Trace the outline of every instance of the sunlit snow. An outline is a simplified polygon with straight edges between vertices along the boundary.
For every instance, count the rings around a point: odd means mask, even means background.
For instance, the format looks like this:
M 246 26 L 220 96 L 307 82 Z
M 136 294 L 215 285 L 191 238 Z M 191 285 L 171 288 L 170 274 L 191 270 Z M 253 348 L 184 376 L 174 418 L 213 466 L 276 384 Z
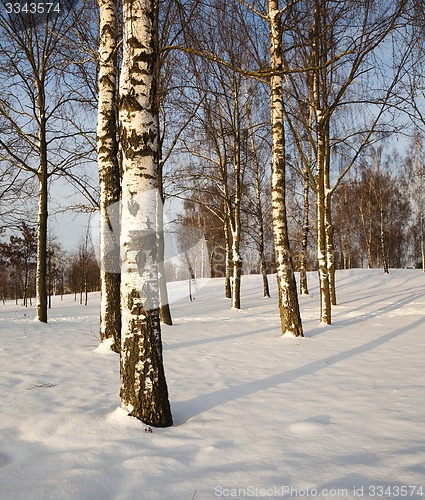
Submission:
M 322 494 L 321 498 L 378 498 L 376 487 L 408 488 L 408 497 L 417 500 L 425 495 L 425 430 L 423 410 L 425 395 L 425 274 L 418 270 L 391 270 L 388 277 L 380 270 L 337 271 L 339 305 L 333 308 L 333 325 L 319 325 L 318 275 L 309 273 L 310 295 L 300 297 L 305 338 L 281 338 L 274 276 L 271 280 L 273 299 L 262 301 L 262 276 L 242 276 L 242 311 L 231 310 L 221 278 L 208 281 L 194 293 L 194 301 L 182 297 L 188 290 L 187 282 L 169 285 L 174 327 L 163 327 L 164 359 L 175 426 L 167 429 L 150 429 L 119 407 L 119 355 L 98 347 L 99 294 L 90 294 L 88 306 L 77 304 L 72 296 L 54 297 L 48 325 L 33 322 L 34 309 L 0 303 L 0 499 L 8 500 L 92 500 L 198 500 L 249 496 L 260 498 L 296 498 L 295 492 L 304 492 L 304 498 L 316 497 L 305 489 Z M 379 498 L 394 498 L 383 493 Z

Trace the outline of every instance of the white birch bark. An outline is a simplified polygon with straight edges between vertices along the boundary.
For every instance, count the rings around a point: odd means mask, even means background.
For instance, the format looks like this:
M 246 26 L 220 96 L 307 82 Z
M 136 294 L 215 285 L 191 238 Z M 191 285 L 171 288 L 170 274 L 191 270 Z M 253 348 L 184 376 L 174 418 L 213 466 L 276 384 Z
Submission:
M 336 292 L 335 268 L 334 229 L 332 221 L 332 192 L 330 188 L 330 162 L 331 158 L 330 143 L 330 136 L 329 119 L 325 129 L 325 166 L 324 173 L 325 195 L 324 204 L 325 202 L 325 226 L 326 248 L 326 256 L 329 284 L 329 290 L 331 306 L 337 305 Z
M 320 322 L 324 324 L 331 324 L 331 305 L 329 279 L 327 264 L 326 233 L 325 220 L 326 215 L 325 198 L 326 141 L 326 118 L 321 101 L 320 76 L 320 56 L 319 35 L 321 28 L 320 6 L 318 1 L 315 2 L 314 23 L 314 29 L 312 49 L 312 58 L 315 69 L 313 72 L 313 96 L 314 108 L 316 119 L 316 139 L 317 143 L 316 164 L 316 208 L 317 230 L 317 254 L 320 294 Z
M 165 257 L 165 245 L 164 222 L 164 202 L 165 200 L 163 188 L 163 181 L 161 161 L 160 159 L 160 166 L 158 170 L 158 185 L 159 201 L 157 204 L 157 222 L 158 230 L 157 234 L 158 256 L 159 288 L 160 310 L 160 318 L 163 323 L 170 326 L 173 324 L 169 302 L 165 269 L 164 261 Z M 159 129 L 159 123 L 158 125 L 158 131 Z
M 38 204 L 38 225 L 37 248 L 36 284 L 36 301 L 37 319 L 42 322 L 47 323 L 47 286 L 46 282 L 47 270 L 47 237 L 48 201 L 47 165 L 40 167 L 38 178 L 39 183 Z
M 224 219 L 223 226 L 225 241 L 225 298 L 232 298 L 231 272 L 230 257 L 230 247 L 231 247 L 229 230 L 229 214 L 227 208 L 225 208 L 226 213 Z
M 241 227 L 241 218 L 240 214 L 241 200 L 241 177 L 240 124 L 239 101 L 236 82 L 234 82 L 235 87 L 234 92 L 234 133 L 233 142 L 234 156 L 233 160 L 234 164 L 234 174 L 235 192 L 233 202 L 229 209 L 231 215 L 230 220 L 232 236 L 232 257 L 233 271 L 232 294 L 232 308 L 240 310 L 241 304 L 240 295 L 241 285 L 242 259 L 240 253 Z
M 303 336 L 296 284 L 290 252 L 287 222 L 285 191 L 285 154 L 283 108 L 282 81 L 281 71 L 283 66 L 282 61 L 281 26 L 277 0 L 268 0 L 268 11 L 270 27 L 270 55 L 271 69 L 274 73 L 271 79 L 270 105 L 271 111 L 272 137 L 272 207 L 273 229 L 276 256 L 277 278 L 282 335 Z
M 39 157 L 40 161 L 37 175 L 39 184 L 38 201 L 38 226 L 37 249 L 36 284 L 37 319 L 42 322 L 47 323 L 47 235 L 48 213 L 48 174 L 47 141 L 46 110 L 45 90 L 43 85 L 38 77 L 36 81 L 38 111 L 39 129 Z
M 268 279 L 266 270 L 266 266 L 264 252 L 264 231 L 263 208 L 261 196 L 261 192 L 260 167 L 255 145 L 254 136 L 252 132 L 253 127 L 252 124 L 251 110 L 249 108 L 248 113 L 248 125 L 250 132 L 249 136 L 250 140 L 250 148 L 254 166 L 255 188 L 256 214 L 257 221 L 258 241 L 257 243 L 259 256 L 260 272 L 263 282 L 263 296 L 269 298 L 270 294 Z
M 382 259 L 383 269 L 385 274 L 389 274 L 389 271 L 387 254 L 385 238 L 385 223 L 384 216 L 385 218 L 384 211 L 382 205 L 382 198 L 381 196 L 380 203 L 380 242 Z M 382 196 L 382 194 L 379 195 Z
M 157 39 L 157 14 L 153 0 L 123 0 L 124 27 L 123 50 L 123 63 L 120 81 L 119 114 L 123 177 L 122 181 L 121 280 L 122 314 L 121 349 L 121 404 L 131 414 L 147 424 L 160 427 L 173 425 L 163 364 L 161 333 L 159 317 L 157 247 L 157 178 L 159 157 L 156 91 Z
M 299 286 L 301 295 L 308 295 L 309 293 L 308 287 L 307 270 L 308 237 L 310 228 L 309 213 L 309 209 L 310 205 L 309 200 L 309 193 L 310 189 L 308 172 L 312 170 L 313 154 L 313 148 L 310 140 L 308 144 L 307 160 L 308 164 L 303 166 L 303 214 L 302 237 L 301 251 L 300 274 L 300 282 Z M 308 125 L 311 130 L 313 123 L 313 108 L 311 105 L 309 111 Z
M 241 279 L 242 261 L 239 250 L 240 250 L 240 220 L 235 221 L 236 228 L 232 233 L 232 259 L 233 269 L 232 294 L 232 309 L 240 309 L 241 305 L 240 299 Z M 240 214 L 235 214 L 236 218 L 240 219 Z
M 422 267 L 423 272 L 425 272 L 425 241 L 424 218 L 424 178 L 423 165 L 421 160 L 419 139 L 417 139 L 416 144 L 416 164 L 417 174 L 419 178 L 419 230 L 421 251 Z
M 100 234 L 101 288 L 100 337 L 101 342 L 108 342 L 112 351 L 119 352 L 120 346 L 121 312 L 120 308 L 119 229 L 120 172 L 118 158 L 117 123 L 117 94 L 116 90 L 117 80 L 117 31 L 116 4 L 114 0 L 98 0 L 100 11 L 100 23 L 99 64 L 98 87 L 99 92 L 97 132 L 97 146 L 100 189 Z
M 324 142 L 321 110 L 317 108 L 317 162 L 316 185 L 316 202 L 317 224 L 317 254 L 320 290 L 320 321 L 324 324 L 331 324 L 331 303 L 330 296 L 329 275 L 327 265 L 326 230 L 325 221 L 326 216 L 325 211 L 325 194 L 324 171 L 325 167 L 324 148 Z

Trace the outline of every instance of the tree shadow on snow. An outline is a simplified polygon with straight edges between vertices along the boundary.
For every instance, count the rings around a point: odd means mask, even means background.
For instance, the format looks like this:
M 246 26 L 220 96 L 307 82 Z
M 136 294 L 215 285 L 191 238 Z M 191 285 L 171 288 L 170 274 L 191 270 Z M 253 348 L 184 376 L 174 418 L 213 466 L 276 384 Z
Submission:
M 288 383 L 303 377 L 320 371 L 338 363 L 374 349 L 393 339 L 398 337 L 411 330 L 419 327 L 425 323 L 425 316 L 408 325 L 395 330 L 370 341 L 364 344 L 337 354 L 332 356 L 332 363 L 329 365 L 329 356 L 294 369 L 267 377 L 259 380 L 250 381 L 246 383 L 215 391 L 209 394 L 203 394 L 186 401 L 177 402 L 173 404 L 173 413 L 176 425 L 182 424 L 194 416 L 237 399 L 249 396 L 256 393 L 278 385 Z
M 264 328 L 262 329 L 256 329 L 233 334 L 225 335 L 214 337 L 209 337 L 181 342 L 174 343 L 170 343 L 164 342 L 167 350 L 173 350 L 192 347 L 207 344 L 224 341 L 233 340 L 240 338 L 247 337 L 260 333 L 272 330 L 271 328 Z
M 386 304 L 379 308 L 365 312 L 365 306 L 364 302 L 368 297 L 361 297 L 362 303 L 357 307 L 350 309 L 349 313 L 354 313 L 359 312 L 359 315 L 348 319 L 338 320 L 331 325 L 322 325 L 306 332 L 306 337 L 311 337 L 328 332 L 334 329 L 340 329 L 360 323 L 362 323 L 376 317 L 380 317 L 403 308 L 405 306 L 424 296 L 423 288 L 417 286 L 417 293 L 413 294 L 414 290 L 410 290 L 405 298 L 400 298 L 400 296 L 404 294 L 396 291 L 392 297 L 385 296 L 390 299 L 398 297 L 398 299 L 391 303 Z M 376 298 L 376 295 L 369 295 L 375 299 L 373 302 L 367 302 L 367 307 L 370 308 L 372 306 L 382 304 L 382 298 Z M 345 301 L 338 304 L 341 306 L 350 303 L 349 301 Z M 338 305 L 335 308 L 336 313 L 333 317 L 338 316 Z M 346 314 L 347 310 L 341 311 L 341 314 Z

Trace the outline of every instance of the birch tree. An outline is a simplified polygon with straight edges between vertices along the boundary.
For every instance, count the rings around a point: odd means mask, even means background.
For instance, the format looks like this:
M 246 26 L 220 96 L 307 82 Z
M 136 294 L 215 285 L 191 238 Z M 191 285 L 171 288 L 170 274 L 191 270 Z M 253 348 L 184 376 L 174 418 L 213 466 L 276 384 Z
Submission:
M 386 64 L 380 57 L 379 52 L 395 31 L 403 22 L 401 16 L 405 8 L 403 2 L 323 2 L 319 0 L 305 0 L 297 3 L 293 13 L 293 24 L 287 36 L 293 48 L 285 52 L 285 67 L 289 69 L 294 62 L 307 70 L 300 72 L 286 72 L 288 104 L 285 108 L 285 114 L 292 134 L 296 137 L 297 131 L 291 120 L 303 120 L 300 127 L 309 139 L 315 156 L 314 172 L 299 138 L 294 141 L 309 175 L 316 197 L 317 256 L 320 288 L 320 322 L 331 324 L 331 306 L 336 305 L 333 231 L 331 203 L 333 195 L 347 173 L 358 160 L 362 152 L 372 140 L 374 132 L 382 125 L 386 110 L 397 101 L 395 89 L 403 74 L 403 67 L 412 46 L 407 42 L 390 71 L 377 71 Z M 344 143 L 351 151 L 346 163 L 338 172 L 332 172 L 335 162 L 335 152 Z M 349 109 L 353 112 L 352 120 L 344 123 L 337 119 Z M 307 107 L 311 108 L 314 120 L 308 121 L 309 114 L 301 111 Z M 300 110 L 297 118 L 296 108 Z
M 286 9 L 278 10 L 278 0 L 268 0 L 268 18 L 270 25 L 270 66 L 272 74 L 270 84 L 270 109 L 272 133 L 272 203 L 273 231 L 275 247 L 280 316 L 282 329 L 282 334 L 290 334 L 294 336 L 303 336 L 303 332 L 297 293 L 297 289 L 290 250 L 286 208 L 285 175 L 285 142 L 282 77 L 283 64 L 282 41 L 282 26 L 281 21 Z
M 416 198 L 417 196 L 419 234 L 421 259 L 423 272 L 425 272 L 425 226 L 424 203 L 424 179 L 423 140 L 421 135 L 416 131 L 414 138 L 414 156 L 412 160 L 413 166 L 413 175 L 418 178 Z
M 117 53 L 117 8 L 115 0 L 99 0 L 100 16 L 100 35 L 98 89 L 99 95 L 98 103 L 97 146 L 100 189 L 100 250 L 101 272 L 101 293 L 100 338 L 101 342 L 109 341 L 112 350 L 119 352 L 120 344 L 121 317 L 120 304 L 119 241 L 119 234 L 120 169 L 118 159 L 117 118 L 117 78 L 118 74 Z
M 418 208 L 418 232 L 420 251 L 420 260 L 422 263 L 422 269 L 425 273 L 425 233 L 424 194 L 424 176 L 423 153 L 423 136 L 425 128 L 425 113 L 423 112 L 425 95 L 425 7 L 422 1 L 416 0 L 413 3 L 410 22 L 411 28 L 416 36 L 416 41 L 406 84 L 406 96 L 404 109 L 410 117 L 414 127 L 413 137 L 414 145 L 410 146 L 411 151 L 409 160 L 411 174 L 419 181 L 415 184 L 417 188 L 414 193 L 417 200 Z
M 300 267 L 300 281 L 299 286 L 301 295 L 309 295 L 307 273 L 307 262 L 308 246 L 310 227 L 309 211 L 310 207 L 309 197 L 310 191 L 310 184 L 307 167 L 303 167 L 303 212 L 302 233 Z M 309 150 L 309 161 L 311 161 L 311 147 Z
M 377 147 L 370 147 L 370 157 L 373 170 L 375 174 L 373 178 L 373 193 L 379 213 L 379 243 L 382 266 L 385 274 L 389 274 L 388 253 L 387 244 L 385 235 L 386 231 L 385 208 L 388 203 L 386 189 L 384 185 L 384 176 L 382 172 L 382 167 L 384 146 L 382 143 Z
M 212 40 L 212 49 L 206 48 L 191 40 L 184 50 L 202 57 L 231 71 L 247 77 L 255 78 L 271 86 L 270 99 L 272 134 L 272 201 L 273 227 L 278 273 L 279 306 L 282 323 L 282 334 L 303 335 L 294 272 L 290 253 L 285 194 L 285 147 L 282 88 L 282 75 L 287 71 L 283 67 L 282 34 L 282 17 L 291 11 L 293 2 L 279 11 L 278 1 L 270 1 L 259 8 L 248 2 L 241 0 L 238 7 L 235 2 L 230 14 L 237 24 L 239 20 L 247 30 L 249 46 L 240 44 L 233 36 L 224 49 Z M 251 57 L 239 59 L 228 57 L 226 52 L 233 43 L 238 51 L 242 46 L 245 54 L 251 51 Z M 270 50 L 268 54 L 263 52 L 262 41 L 257 44 L 263 34 L 269 37 Z M 206 29 L 210 42 L 212 29 L 209 16 Z M 245 68 L 253 65 L 253 61 L 262 69 L 250 70 Z M 263 25 L 259 30 L 255 20 L 261 19 Z M 249 17 L 246 10 L 242 15 L 240 6 L 250 11 Z M 269 57 L 270 63 L 265 70 L 266 62 Z M 245 20 L 252 17 L 251 24 Z M 222 25 L 220 21 L 219 29 L 221 34 Z M 226 10 L 221 6 L 222 13 Z
M 247 119 L 248 121 L 249 146 L 250 152 L 250 163 L 252 163 L 252 169 L 254 189 L 254 206 L 252 213 L 255 219 L 254 238 L 257 245 L 259 257 L 259 268 L 263 283 L 263 297 L 270 297 L 270 291 L 266 268 L 265 243 L 265 222 L 264 217 L 266 207 L 263 198 L 263 193 L 269 182 L 265 183 L 265 180 L 270 181 L 266 174 L 266 170 L 265 165 L 262 165 L 261 151 L 264 150 L 264 138 L 257 138 L 253 122 L 251 105 L 248 105 Z M 251 92 L 257 92 L 260 90 L 257 85 Z M 267 132 L 269 131 L 267 126 Z
M 207 142 L 208 152 L 203 144 L 197 144 L 191 154 L 197 156 L 210 170 L 208 176 L 220 189 L 223 206 L 223 230 L 230 262 L 226 264 L 226 276 L 225 287 L 226 297 L 231 298 L 233 308 L 237 309 L 241 308 L 241 282 L 242 264 L 241 247 L 242 229 L 241 225 L 242 189 L 247 160 L 247 145 L 242 133 L 248 129 L 247 119 L 249 98 L 244 91 L 245 82 L 243 76 L 234 70 L 205 59 L 195 57 L 191 59 L 200 100 L 205 99 L 200 108 L 204 112 L 198 115 L 199 130 L 205 138 L 198 137 L 203 143 Z M 217 50 L 223 53 L 234 68 L 242 66 L 248 58 L 246 29 L 239 22 L 233 23 L 232 18 L 240 5 L 232 2 L 228 4 L 218 0 L 211 7 L 211 15 L 215 17 L 206 22 L 207 27 L 202 25 L 188 35 L 192 43 L 201 50 Z M 213 40 L 208 33 L 207 28 L 219 27 L 219 31 Z M 230 288 L 230 268 L 233 276 Z
M 74 115 L 73 120 L 65 119 L 69 114 L 72 97 L 67 89 L 66 94 L 61 86 L 65 69 L 62 52 L 63 35 L 72 25 L 75 19 L 70 13 L 64 12 L 61 16 L 47 15 L 37 19 L 31 14 L 23 13 L 12 16 L 4 14 L 0 15 L 0 46 L 1 74 L 0 115 L 6 125 L 0 132 L 1 159 L 14 168 L 22 169 L 34 176 L 38 183 L 38 227 L 36 287 L 37 299 L 36 311 L 37 319 L 42 322 L 47 322 L 47 287 L 46 283 L 47 267 L 48 182 L 58 172 L 67 171 L 85 155 L 85 150 L 78 145 Z
M 124 33 L 123 38 L 123 61 L 120 79 L 119 105 L 120 143 L 122 158 L 122 177 L 121 274 L 122 320 L 120 361 L 121 369 L 121 405 L 133 416 L 152 426 L 163 427 L 173 425 L 164 368 L 159 314 L 157 252 L 157 221 L 159 141 L 157 98 L 156 93 L 157 87 L 158 41 L 157 32 L 158 11 L 154 0 L 123 0 Z

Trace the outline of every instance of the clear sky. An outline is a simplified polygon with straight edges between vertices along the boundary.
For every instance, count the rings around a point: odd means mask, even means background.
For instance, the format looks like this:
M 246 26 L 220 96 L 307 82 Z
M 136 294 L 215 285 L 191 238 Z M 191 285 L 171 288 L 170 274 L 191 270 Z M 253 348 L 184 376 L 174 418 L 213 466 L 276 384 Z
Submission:
M 66 251 L 72 251 L 76 249 L 84 236 L 90 223 L 90 216 L 93 216 L 93 209 L 89 206 L 89 202 L 80 194 L 76 190 L 66 179 L 55 179 L 50 186 L 49 207 L 49 230 L 51 233 Z M 83 205 L 87 206 L 87 212 L 83 211 Z M 97 183 L 94 180 L 93 184 Z

